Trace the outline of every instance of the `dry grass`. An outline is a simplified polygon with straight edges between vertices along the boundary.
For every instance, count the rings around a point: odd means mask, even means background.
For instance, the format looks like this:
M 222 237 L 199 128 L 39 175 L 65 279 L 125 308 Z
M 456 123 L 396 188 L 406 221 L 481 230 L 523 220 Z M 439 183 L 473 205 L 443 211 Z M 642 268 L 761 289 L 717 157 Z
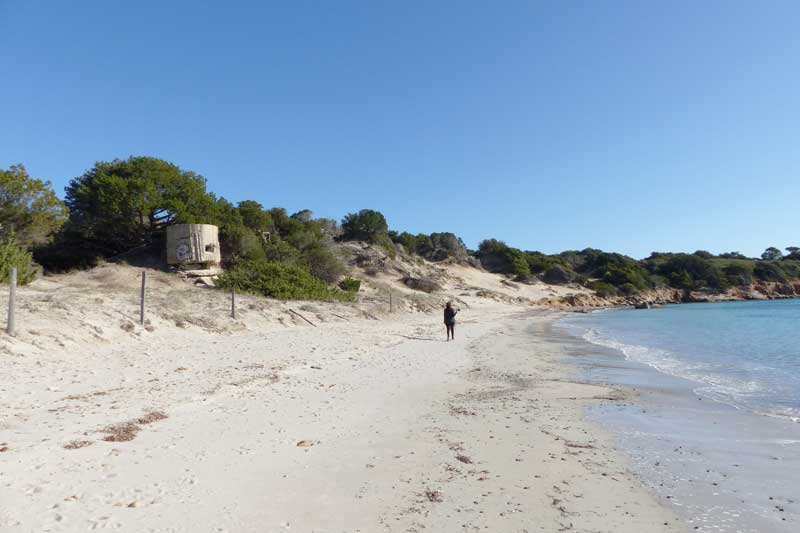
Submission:
M 73 440 L 63 445 L 64 449 L 72 450 L 86 447 L 92 445 L 94 441 L 84 440 Z
M 165 413 L 158 411 L 152 411 L 139 418 L 134 421 L 137 423 L 143 425 L 150 424 L 154 422 L 168 418 L 168 417 Z
M 107 434 L 103 439 L 104 441 L 111 442 L 123 442 L 132 441 L 141 429 L 141 427 L 132 422 L 125 422 L 108 426 L 101 431 Z

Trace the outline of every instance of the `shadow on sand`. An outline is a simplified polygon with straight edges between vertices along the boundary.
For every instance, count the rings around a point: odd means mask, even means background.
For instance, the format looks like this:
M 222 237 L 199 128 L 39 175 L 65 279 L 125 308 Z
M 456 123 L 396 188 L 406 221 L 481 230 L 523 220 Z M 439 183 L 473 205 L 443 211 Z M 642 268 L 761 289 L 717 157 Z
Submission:
M 422 337 L 412 336 L 400 334 L 393 334 L 393 335 L 402 337 L 407 339 L 414 340 L 419 340 L 435 342 L 448 342 L 445 340 L 443 340 L 439 338 L 429 337 Z

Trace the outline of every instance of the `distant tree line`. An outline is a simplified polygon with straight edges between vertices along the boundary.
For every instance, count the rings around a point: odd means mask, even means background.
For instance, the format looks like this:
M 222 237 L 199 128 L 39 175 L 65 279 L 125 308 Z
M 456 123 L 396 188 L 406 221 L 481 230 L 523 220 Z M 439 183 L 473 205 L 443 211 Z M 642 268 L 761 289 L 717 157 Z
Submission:
M 369 208 L 345 215 L 340 224 L 333 219 L 315 218 L 309 209 L 290 214 L 281 207 L 266 208 L 257 200 L 245 200 L 235 204 L 207 190 L 206 180 L 198 174 L 153 157 L 133 157 L 97 163 L 67 185 L 63 202 L 54 192 L 50 182 L 31 177 L 21 164 L 0 171 L 0 282 L 6 279 L 11 268 L 17 266 L 22 284 L 34 279 L 38 265 L 55 272 L 92 266 L 102 259 L 129 258 L 141 253 L 160 256 L 165 248 L 165 228 L 173 223 L 204 223 L 218 225 L 225 272 L 219 283 L 277 298 L 352 299 L 359 282 L 343 277 L 347 270 L 333 243 L 340 241 L 365 241 L 384 249 L 393 259 L 398 253 L 432 260 L 478 261 L 489 271 L 510 275 L 522 282 L 539 279 L 549 283 L 575 283 L 587 286 L 604 295 L 629 295 L 648 288 L 715 289 L 750 284 L 753 280 L 783 281 L 800 277 L 800 247 L 768 248 L 760 259 L 750 259 L 735 251 L 715 256 L 701 249 L 691 254 L 656 253 L 641 261 L 619 254 L 590 249 L 552 254 L 516 249 L 497 239 L 486 239 L 472 253 L 454 233 L 413 234 L 391 230 L 384 214 Z
M 736 286 L 746 286 L 756 281 L 782 282 L 800 278 L 800 247 L 787 247 L 787 255 L 783 256 L 777 248 L 768 248 L 759 260 L 748 258 L 738 252 L 724 253 L 716 256 L 707 251 L 699 250 L 691 254 L 654 252 L 647 258 L 639 260 L 620 254 L 589 248 L 579 251 L 566 251 L 551 256 L 535 251 L 521 251 L 495 239 L 489 239 L 480 243 L 476 254 L 486 268 L 492 271 L 512 275 L 519 281 L 526 281 L 535 277 L 549 283 L 577 283 L 591 288 L 603 296 L 632 295 L 647 289 L 669 287 L 687 290 L 721 290 Z

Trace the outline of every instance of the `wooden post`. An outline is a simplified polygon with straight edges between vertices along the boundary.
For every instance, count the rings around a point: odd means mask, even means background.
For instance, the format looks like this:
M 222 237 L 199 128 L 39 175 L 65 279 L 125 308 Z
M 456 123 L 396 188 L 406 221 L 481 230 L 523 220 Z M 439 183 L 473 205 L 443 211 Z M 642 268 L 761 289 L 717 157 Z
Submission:
M 390 313 L 394 312 L 393 311 L 393 300 L 392 293 L 390 290 L 389 295 Z
M 146 271 L 142 271 L 141 276 L 141 286 L 140 309 L 140 324 L 144 325 L 145 320 L 144 316 L 145 312 L 145 299 L 146 277 Z
M 14 337 L 15 331 L 15 292 L 17 281 L 17 268 L 12 266 L 9 276 L 9 301 L 7 323 L 7 334 Z
M 231 287 L 231 316 L 234 320 L 236 317 L 236 307 L 235 309 L 236 302 L 236 298 L 235 287 Z

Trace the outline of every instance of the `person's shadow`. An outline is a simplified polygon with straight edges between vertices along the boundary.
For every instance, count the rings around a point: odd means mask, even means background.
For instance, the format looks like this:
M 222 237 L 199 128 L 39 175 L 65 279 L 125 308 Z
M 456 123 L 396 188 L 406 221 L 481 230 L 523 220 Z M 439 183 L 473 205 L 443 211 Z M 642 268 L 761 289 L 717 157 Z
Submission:
M 414 340 L 419 340 L 435 342 L 446 342 L 448 341 L 444 341 L 439 338 L 427 337 L 422 337 L 412 336 L 400 334 L 393 334 L 393 335 L 402 337 L 407 339 Z

